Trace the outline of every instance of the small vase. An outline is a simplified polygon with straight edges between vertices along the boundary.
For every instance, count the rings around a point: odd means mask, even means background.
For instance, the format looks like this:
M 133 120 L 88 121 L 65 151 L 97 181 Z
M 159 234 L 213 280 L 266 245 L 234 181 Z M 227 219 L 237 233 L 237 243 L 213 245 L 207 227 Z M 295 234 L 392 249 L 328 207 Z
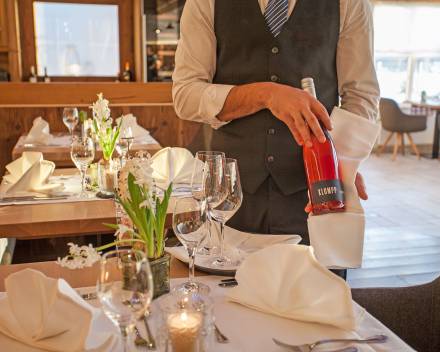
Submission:
M 156 298 L 162 295 L 170 292 L 170 266 L 171 256 L 166 252 L 161 258 L 150 260 L 150 265 L 153 278 L 154 290 L 154 294 L 153 298 Z
M 117 186 L 117 179 L 118 171 L 117 164 L 112 159 L 106 160 L 101 159 L 98 163 L 98 176 L 99 196 L 105 198 L 111 198 L 114 196 L 114 192 Z

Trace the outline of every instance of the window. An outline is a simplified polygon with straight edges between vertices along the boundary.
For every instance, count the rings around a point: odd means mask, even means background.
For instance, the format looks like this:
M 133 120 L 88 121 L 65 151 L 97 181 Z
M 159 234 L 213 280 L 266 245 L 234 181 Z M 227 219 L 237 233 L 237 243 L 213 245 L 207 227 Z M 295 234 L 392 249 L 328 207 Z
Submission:
M 44 69 L 47 68 L 48 76 L 116 76 L 120 70 L 118 9 L 117 5 L 58 3 L 35 1 L 34 6 L 34 19 L 37 71 L 40 76 L 44 75 Z
M 406 100 L 419 100 L 423 90 L 430 99 L 440 99 L 440 50 L 440 20 L 440 5 L 416 4 L 384 4 L 380 3 L 375 5 L 374 12 L 375 34 L 375 63 L 382 96 L 392 98 L 399 102 Z

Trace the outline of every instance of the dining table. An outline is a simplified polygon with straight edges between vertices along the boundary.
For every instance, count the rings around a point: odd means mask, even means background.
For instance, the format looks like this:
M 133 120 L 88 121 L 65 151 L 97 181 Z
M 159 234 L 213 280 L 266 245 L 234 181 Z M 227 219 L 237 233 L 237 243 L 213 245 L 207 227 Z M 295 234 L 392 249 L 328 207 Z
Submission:
M 432 151 L 431 155 L 432 159 L 439 159 L 440 137 L 440 102 L 434 102 L 429 100 L 426 102 L 420 102 L 410 101 L 411 107 L 416 110 L 420 111 L 434 112 L 435 114 L 434 130 L 432 147 Z
M 115 224 L 117 220 L 115 200 L 111 199 L 104 199 L 94 196 L 84 199 L 75 195 L 60 199 L 30 200 L 7 202 L 0 200 L 0 238 L 15 238 L 21 240 L 62 237 L 70 237 L 87 235 L 106 234 L 114 233 L 114 230 L 104 224 Z M 70 168 L 62 169 L 55 169 L 53 176 L 57 182 L 71 182 L 73 178 L 78 194 L 80 189 L 80 179 L 78 170 Z M 171 214 L 175 197 L 171 197 L 170 204 L 165 226 L 169 228 L 171 224 Z
M 20 157 L 24 151 L 29 151 L 42 152 L 44 159 L 49 160 L 55 163 L 56 167 L 74 167 L 70 154 L 71 136 L 66 133 L 52 133 L 53 137 L 52 141 L 49 145 L 31 144 L 26 143 L 26 136 L 21 136 L 18 140 L 12 151 L 12 159 L 14 160 Z M 134 139 L 133 143 L 130 148 L 130 153 L 135 153 L 141 151 L 147 152 L 151 155 L 153 155 L 162 148 L 159 142 L 152 136 L 149 134 L 146 136 Z M 97 146 L 95 159 L 99 160 L 102 156 L 102 150 Z
M 390 351 L 397 352 L 415 351 L 377 319 L 353 301 L 353 308 L 357 316 L 355 330 L 348 331 L 329 325 L 299 321 L 279 317 L 275 315 L 258 311 L 230 301 L 227 296 L 228 288 L 218 287 L 222 277 L 196 272 L 197 280 L 209 286 L 214 306 L 215 323 L 222 333 L 228 337 L 229 343 L 222 343 L 214 342 L 209 350 L 213 352 L 276 352 L 289 351 L 278 346 L 273 342 L 272 338 L 276 338 L 282 341 L 298 344 L 320 340 L 329 336 L 339 338 L 365 338 L 375 335 L 382 334 L 388 336 L 385 343 L 367 345 L 350 343 L 344 346 L 356 346 L 359 352 L 381 352 Z M 5 286 L 4 282 L 8 275 L 28 268 L 40 271 L 48 277 L 61 278 L 82 294 L 90 294 L 96 292 L 96 282 L 99 271 L 99 263 L 95 264 L 91 267 L 80 269 L 70 269 L 59 266 L 56 262 L 42 262 L 38 263 L 25 263 L 0 266 L 0 300 L 4 295 Z M 182 283 L 187 274 L 187 266 L 173 257 L 170 268 L 171 288 Z M 160 306 L 156 298 L 151 305 L 150 327 L 154 334 L 157 333 L 156 326 L 157 317 L 160 313 Z M 136 325 L 141 335 L 146 336 L 145 325 L 140 322 Z M 100 305 L 98 298 L 86 301 L 99 309 Z M 135 351 L 144 351 L 146 347 L 140 347 Z M 320 348 L 316 351 L 328 351 Z

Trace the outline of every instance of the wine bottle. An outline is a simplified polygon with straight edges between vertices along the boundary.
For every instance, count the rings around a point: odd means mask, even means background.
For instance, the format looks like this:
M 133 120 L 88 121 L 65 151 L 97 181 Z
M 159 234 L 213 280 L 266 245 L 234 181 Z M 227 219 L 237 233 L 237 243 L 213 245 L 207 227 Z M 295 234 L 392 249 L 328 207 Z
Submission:
M 30 68 L 30 73 L 29 82 L 33 83 L 37 83 L 38 80 L 37 75 L 35 70 L 35 66 L 32 65 Z
M 128 82 L 132 80 L 132 72 L 130 70 L 130 66 L 129 62 L 126 62 L 125 64 L 125 68 L 122 75 L 122 80 Z
M 50 77 L 48 75 L 47 71 L 47 67 L 44 67 L 44 76 L 43 81 L 46 83 L 50 83 L 51 81 Z
M 340 179 L 339 165 L 337 156 L 333 141 L 327 129 L 321 124 L 322 129 L 326 138 L 325 143 L 320 143 L 316 137 L 312 134 L 311 138 L 312 142 L 312 147 L 303 146 L 303 156 L 308 185 L 309 195 L 312 207 L 312 213 L 316 215 L 334 212 L 339 212 L 345 209 L 343 188 Z M 303 89 L 316 98 L 316 93 L 314 83 L 312 78 L 304 78 L 301 83 Z

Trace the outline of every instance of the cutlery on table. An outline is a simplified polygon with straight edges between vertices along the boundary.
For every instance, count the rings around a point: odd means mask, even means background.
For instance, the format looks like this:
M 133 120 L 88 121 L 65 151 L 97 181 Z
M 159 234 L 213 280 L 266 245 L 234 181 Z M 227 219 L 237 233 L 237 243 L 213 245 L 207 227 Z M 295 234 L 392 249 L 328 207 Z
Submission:
M 235 278 L 230 278 L 232 279 L 222 279 L 220 283 L 218 285 L 221 287 L 231 287 L 239 285 Z
M 97 298 L 97 293 L 95 292 L 92 292 L 88 293 L 80 294 L 82 299 L 87 300 L 85 301 L 90 300 L 96 300 Z
M 214 323 L 214 330 L 217 342 L 223 344 L 229 343 L 229 341 L 228 337 L 224 335 L 218 327 L 217 324 Z
M 146 330 L 147 336 L 146 340 L 147 344 L 146 346 L 148 350 L 156 350 L 156 344 L 155 340 L 148 323 L 148 317 L 150 313 L 148 312 L 144 315 L 143 319 Z
M 375 335 L 365 339 L 329 339 L 321 340 L 311 344 L 297 345 L 292 345 L 285 343 L 273 338 L 273 340 L 276 344 L 280 346 L 291 350 L 292 351 L 305 352 L 309 352 L 319 345 L 330 343 L 344 342 L 363 343 L 369 344 L 378 343 L 383 343 L 387 341 L 388 337 L 385 335 Z M 347 352 L 344 350 L 337 350 L 342 351 Z
M 69 197 L 65 196 L 25 196 L 21 197 L 8 197 L 2 198 L 0 199 L 0 203 L 12 202 L 27 201 L 49 200 L 59 200 L 66 199 Z

